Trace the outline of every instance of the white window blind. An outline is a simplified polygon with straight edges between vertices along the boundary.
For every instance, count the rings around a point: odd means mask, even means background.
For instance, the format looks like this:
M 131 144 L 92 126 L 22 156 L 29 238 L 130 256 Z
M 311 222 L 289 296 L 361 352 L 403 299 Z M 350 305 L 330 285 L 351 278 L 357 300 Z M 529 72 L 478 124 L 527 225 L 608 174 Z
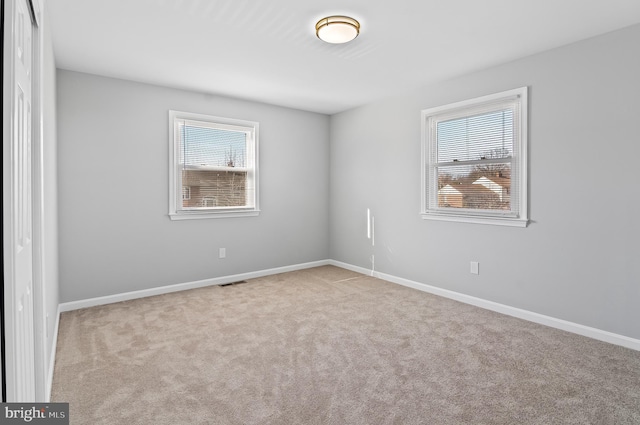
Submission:
M 170 111 L 170 120 L 172 135 L 171 149 L 172 155 L 171 161 L 172 175 L 170 214 L 171 218 L 203 218 L 216 216 L 255 215 L 257 211 L 257 123 L 174 111 Z M 174 189 L 188 187 L 188 197 Z
M 247 141 L 247 132 L 243 129 L 233 130 L 214 128 L 203 122 L 180 120 L 176 122 L 179 126 L 180 140 L 180 161 L 184 169 L 199 167 L 246 167 Z
M 526 121 L 526 88 L 524 88 L 423 111 L 423 217 L 461 221 L 490 222 L 498 224 L 526 225 Z M 498 223 L 500 218 L 505 219 L 503 223 Z

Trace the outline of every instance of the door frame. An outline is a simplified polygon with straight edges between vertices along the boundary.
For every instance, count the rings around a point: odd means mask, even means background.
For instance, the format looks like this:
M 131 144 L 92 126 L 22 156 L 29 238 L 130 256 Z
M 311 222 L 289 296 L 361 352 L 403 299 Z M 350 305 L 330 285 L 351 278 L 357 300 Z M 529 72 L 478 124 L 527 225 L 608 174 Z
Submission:
M 33 258 L 34 336 L 34 362 L 36 401 L 48 401 L 48 392 L 46 387 L 47 351 L 47 335 L 45 309 L 43 246 L 43 193 L 43 115 L 42 110 L 43 106 L 42 97 L 43 32 L 40 25 L 42 18 L 42 0 L 27 0 L 31 10 L 32 24 L 32 132 L 32 228 Z M 3 402 L 16 401 L 17 387 L 16 378 L 10 371 L 15 370 L 16 354 L 14 350 L 16 338 L 15 325 L 13 318 L 15 309 L 14 301 L 15 285 L 13 278 L 13 252 L 11 248 L 11 238 L 4 230 L 11 231 L 7 225 L 12 222 L 6 216 L 13 209 L 12 183 L 13 166 L 11 158 L 14 105 L 14 26 L 13 16 L 16 0 L 2 0 L 3 83 L 3 152 L 3 272 L 2 289 L 3 293 L 2 360 L 1 374 L 3 390 Z

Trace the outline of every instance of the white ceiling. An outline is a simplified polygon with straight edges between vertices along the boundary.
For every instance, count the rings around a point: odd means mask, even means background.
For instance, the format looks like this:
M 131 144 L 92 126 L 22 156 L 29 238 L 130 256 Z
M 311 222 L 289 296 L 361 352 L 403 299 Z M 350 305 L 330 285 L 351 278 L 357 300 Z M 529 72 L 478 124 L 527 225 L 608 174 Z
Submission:
M 635 24 L 640 22 L 640 0 L 233 0 L 47 0 L 57 67 L 70 70 L 252 100 L 317 112 L 332 114 L 410 89 L 505 62 Z M 361 24 L 360 36 L 347 45 L 329 45 L 317 39 L 313 27 L 320 18 L 333 14 L 344 14 L 358 19 Z

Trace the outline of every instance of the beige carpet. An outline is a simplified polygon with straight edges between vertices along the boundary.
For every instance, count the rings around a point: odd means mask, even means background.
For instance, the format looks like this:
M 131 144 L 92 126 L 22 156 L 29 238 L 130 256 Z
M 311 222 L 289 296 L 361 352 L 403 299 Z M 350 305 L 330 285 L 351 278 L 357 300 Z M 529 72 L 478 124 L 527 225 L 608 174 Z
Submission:
M 327 266 L 251 280 L 246 283 L 223 287 L 216 286 L 62 313 L 51 401 L 70 402 L 71 424 L 633 424 L 640 424 L 640 353 L 438 297 L 331 266 Z

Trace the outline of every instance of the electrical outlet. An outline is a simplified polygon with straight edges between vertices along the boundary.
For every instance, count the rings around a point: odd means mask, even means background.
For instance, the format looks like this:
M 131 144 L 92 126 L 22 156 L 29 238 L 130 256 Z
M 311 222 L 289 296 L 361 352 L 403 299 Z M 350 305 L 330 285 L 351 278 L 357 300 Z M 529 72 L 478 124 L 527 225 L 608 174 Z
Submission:
M 221 259 L 226 258 L 226 248 L 219 248 L 219 258 Z
M 478 275 L 479 273 L 479 262 L 475 261 L 471 261 L 470 264 L 470 273 Z

